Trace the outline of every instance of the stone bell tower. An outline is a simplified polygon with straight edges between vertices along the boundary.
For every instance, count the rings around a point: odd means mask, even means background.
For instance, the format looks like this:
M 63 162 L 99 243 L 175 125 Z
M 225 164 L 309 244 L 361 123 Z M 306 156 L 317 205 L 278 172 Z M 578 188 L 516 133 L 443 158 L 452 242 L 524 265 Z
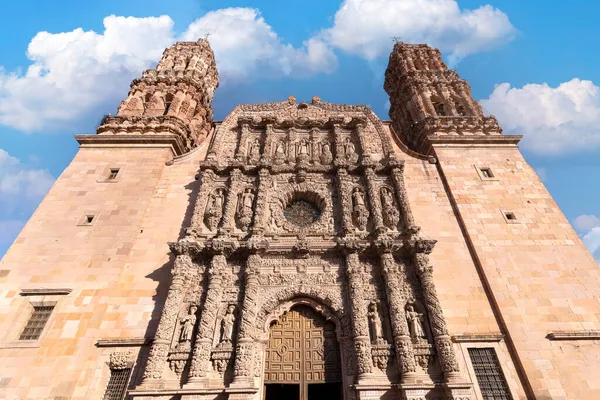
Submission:
M 144 134 L 147 141 L 149 135 L 154 135 L 155 140 L 172 142 L 176 154 L 182 154 L 194 148 L 209 135 L 212 124 L 213 110 L 211 105 L 214 93 L 218 85 L 218 74 L 213 53 L 207 40 L 202 38 L 196 42 L 180 42 L 165 50 L 161 59 L 156 68 L 144 71 L 142 77 L 132 82 L 128 96 L 120 105 L 116 116 L 109 116 L 104 119 L 98 129 L 98 134 L 135 135 Z
M 397 42 L 393 49 L 385 75 L 384 89 L 389 94 L 391 105 L 389 113 L 395 132 L 402 137 L 411 149 L 429 154 L 431 145 L 439 140 L 450 140 L 468 136 L 500 136 L 502 131 L 494 117 L 484 117 L 481 107 L 472 97 L 469 84 L 453 70 L 449 70 L 443 61 L 439 50 L 423 44 L 413 45 Z

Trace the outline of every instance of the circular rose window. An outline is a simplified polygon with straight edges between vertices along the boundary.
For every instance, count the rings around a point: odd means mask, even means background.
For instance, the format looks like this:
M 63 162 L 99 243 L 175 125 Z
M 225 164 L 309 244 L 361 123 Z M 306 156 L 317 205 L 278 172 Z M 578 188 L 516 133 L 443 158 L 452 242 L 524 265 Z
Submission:
M 286 220 L 297 226 L 305 227 L 315 222 L 321 216 L 321 210 L 313 203 L 303 200 L 294 200 L 283 211 Z

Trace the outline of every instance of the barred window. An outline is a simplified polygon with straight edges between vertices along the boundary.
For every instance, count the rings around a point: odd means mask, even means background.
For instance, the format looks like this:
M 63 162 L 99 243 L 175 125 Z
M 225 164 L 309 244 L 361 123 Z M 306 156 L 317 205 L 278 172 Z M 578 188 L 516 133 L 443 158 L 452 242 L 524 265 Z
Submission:
M 469 348 L 468 350 L 477 380 L 484 400 L 513 400 L 506 380 L 503 374 L 496 354 L 494 348 Z
M 320 217 L 321 213 L 320 209 L 315 205 L 310 202 L 302 200 L 296 200 L 291 203 L 285 208 L 283 212 L 286 219 L 293 224 L 301 227 L 305 227 L 310 225 L 314 222 Z
M 110 376 L 104 396 L 104 400 L 123 400 L 129 379 L 131 368 L 126 368 L 124 369 L 111 369 Z
M 38 340 L 53 310 L 54 306 L 34 306 L 34 310 L 30 318 L 20 336 L 18 340 Z

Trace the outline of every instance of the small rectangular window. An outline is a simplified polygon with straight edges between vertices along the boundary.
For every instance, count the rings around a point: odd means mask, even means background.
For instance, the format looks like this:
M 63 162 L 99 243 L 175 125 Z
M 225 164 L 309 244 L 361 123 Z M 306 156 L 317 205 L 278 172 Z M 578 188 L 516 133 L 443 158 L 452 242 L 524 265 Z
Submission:
M 482 396 L 484 400 L 513 400 L 506 380 L 502 371 L 496 354 L 494 348 L 469 348 L 468 351 Z
M 490 168 L 481 168 L 480 170 L 483 177 L 486 178 L 493 178 L 494 176 Z
M 117 168 L 111 168 L 109 173 L 108 180 L 112 180 L 116 179 L 117 176 L 119 172 L 119 169 Z
M 131 368 L 126 368 L 124 369 L 111 369 L 110 376 L 104 396 L 104 400 L 123 400 L 127 387 L 131 370 Z
M 54 306 L 34 306 L 34 310 L 31 316 L 19 338 L 19 340 L 38 340 L 53 310 Z

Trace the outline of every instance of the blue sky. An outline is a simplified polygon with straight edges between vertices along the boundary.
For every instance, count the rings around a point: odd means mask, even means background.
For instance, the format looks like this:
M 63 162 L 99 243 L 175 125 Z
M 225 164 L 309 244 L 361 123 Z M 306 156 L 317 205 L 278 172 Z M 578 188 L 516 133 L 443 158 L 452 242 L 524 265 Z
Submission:
M 300 100 L 308 100 L 315 95 L 332 102 L 369 105 L 382 119 L 387 119 L 387 96 L 383 90 L 383 75 L 394 35 L 407 42 L 426 42 L 441 49 L 446 60 L 471 84 L 474 97 L 481 102 L 486 111 L 497 116 L 506 133 L 523 134 L 522 151 L 596 258 L 600 260 L 600 160 L 600 60 L 599 27 L 600 2 L 539 0 L 517 1 L 436 0 L 252 1 L 181 0 L 174 2 L 143 0 L 88 2 L 65 0 L 54 2 L 25 0 L 4 4 L 0 20 L 0 36 L 3 40 L 0 56 L 0 257 L 5 252 L 48 189 L 78 151 L 73 133 L 92 133 L 104 114 L 113 112 L 127 93 L 129 82 L 147 68 L 152 68 L 164 49 L 176 40 L 195 40 L 210 31 L 222 82 L 214 98 L 215 117 L 222 120 L 235 104 L 280 101 L 293 94 Z

